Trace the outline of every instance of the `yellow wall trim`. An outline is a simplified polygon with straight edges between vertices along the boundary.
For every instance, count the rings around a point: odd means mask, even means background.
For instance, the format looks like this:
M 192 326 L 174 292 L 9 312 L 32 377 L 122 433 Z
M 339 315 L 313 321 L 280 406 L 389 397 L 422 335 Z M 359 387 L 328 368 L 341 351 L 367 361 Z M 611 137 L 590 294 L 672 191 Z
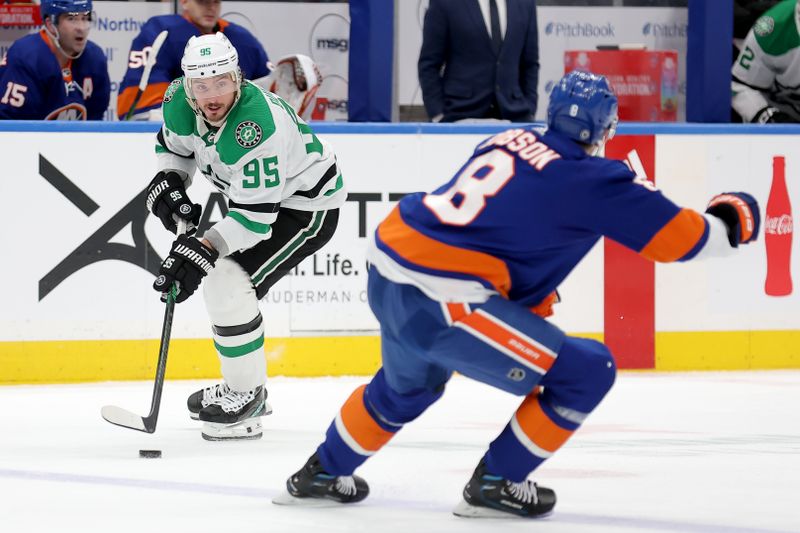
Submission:
M 770 331 L 663 332 L 656 333 L 656 370 L 743 370 L 800 368 L 800 330 L 776 330 Z
M 0 383 L 54 383 L 153 379 L 160 345 L 158 340 L 114 340 L 110 341 L 64 341 L 0 342 Z M 380 363 L 380 342 L 377 336 L 354 336 L 350 337 L 317 337 L 265 338 L 265 347 L 269 376 L 369 375 L 378 370 Z M 170 344 L 166 375 L 168 379 L 203 379 L 220 377 L 219 362 L 211 339 L 173 339 Z
M 0 383 L 4 384 L 144 380 L 154 377 L 159 345 L 158 340 L 115 340 L 111 341 L 58 341 L 0 342 Z M 656 334 L 656 370 L 728 370 L 800 368 L 800 330 L 783 331 L 661 332 Z M 380 367 L 380 340 L 375 336 L 267 338 L 265 346 L 269 375 L 299 377 L 353 375 L 370 375 Z M 167 379 L 214 379 L 220 377 L 219 364 L 211 339 L 172 339 L 170 347 L 167 370 Z M 582 333 L 577 335 L 602 341 L 602 334 Z

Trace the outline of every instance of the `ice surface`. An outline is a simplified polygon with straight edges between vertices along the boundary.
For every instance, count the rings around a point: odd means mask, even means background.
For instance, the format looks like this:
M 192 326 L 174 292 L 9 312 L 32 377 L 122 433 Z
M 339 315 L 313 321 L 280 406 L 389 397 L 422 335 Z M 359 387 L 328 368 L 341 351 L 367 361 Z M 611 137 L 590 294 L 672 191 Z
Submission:
M 270 504 L 271 497 L 282 491 L 286 477 L 300 467 L 315 448 L 342 401 L 367 378 L 269 379 L 268 390 L 274 414 L 264 419 L 264 437 L 257 442 L 205 442 L 185 409 L 185 396 L 209 382 L 167 381 L 157 431 L 153 436 L 114 426 L 100 419 L 100 407 L 109 403 L 147 415 L 152 384 L 148 382 L 0 387 L 2 434 L 0 441 L 0 531 L 5 532 L 293 532 L 472 532 L 481 531 L 590 532 L 689 532 L 800 531 L 800 371 L 708 373 L 622 373 L 613 390 L 579 432 L 532 477 L 557 491 L 559 502 L 553 515 L 537 521 L 460 519 L 450 513 L 486 445 L 505 425 L 520 399 L 460 377 L 453 378 L 444 397 L 360 469 L 373 491 L 367 500 L 351 507 L 330 509 L 285 508 Z M 138 449 L 161 449 L 162 459 L 139 459 Z

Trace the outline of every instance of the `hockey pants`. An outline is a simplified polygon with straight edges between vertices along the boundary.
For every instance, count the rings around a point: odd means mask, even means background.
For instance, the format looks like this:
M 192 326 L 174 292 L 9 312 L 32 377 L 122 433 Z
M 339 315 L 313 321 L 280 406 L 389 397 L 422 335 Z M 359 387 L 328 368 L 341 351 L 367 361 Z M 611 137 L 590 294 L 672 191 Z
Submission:
M 348 475 L 392 438 L 404 425 L 417 417 L 442 396 L 446 384 L 454 371 L 525 398 L 501 433 L 490 445 L 485 457 L 488 471 L 519 483 L 564 444 L 611 388 L 616 374 L 613 358 L 606 346 L 594 340 L 566 336 L 562 331 L 526 308 L 498 296 L 480 304 L 443 304 L 430 299 L 413 286 L 391 282 L 370 267 L 368 290 L 370 306 L 381 324 L 382 367 L 369 383 L 356 389 L 342 407 L 327 431 L 325 440 L 318 448 L 320 460 L 326 471 L 334 475 Z

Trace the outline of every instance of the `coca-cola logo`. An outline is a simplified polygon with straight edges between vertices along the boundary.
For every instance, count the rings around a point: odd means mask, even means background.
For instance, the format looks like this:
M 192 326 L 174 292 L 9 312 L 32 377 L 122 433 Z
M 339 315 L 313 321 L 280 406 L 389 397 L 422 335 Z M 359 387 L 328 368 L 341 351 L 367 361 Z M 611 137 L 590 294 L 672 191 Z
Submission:
M 793 233 L 793 222 L 792 215 L 788 214 L 783 214 L 783 215 L 771 217 L 767 215 L 765 222 L 765 232 L 769 234 L 774 234 L 781 235 Z

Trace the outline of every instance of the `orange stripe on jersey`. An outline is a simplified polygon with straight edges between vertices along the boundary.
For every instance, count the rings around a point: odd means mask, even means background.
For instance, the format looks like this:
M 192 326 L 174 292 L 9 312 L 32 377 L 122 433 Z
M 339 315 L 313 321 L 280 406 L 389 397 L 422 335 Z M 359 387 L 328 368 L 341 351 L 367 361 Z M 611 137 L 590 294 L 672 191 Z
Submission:
M 487 281 L 503 296 L 507 297 L 511 284 L 510 275 L 504 261 L 484 253 L 452 246 L 428 237 L 406 224 L 399 211 L 399 207 L 395 207 L 385 220 L 378 227 L 379 239 L 406 260 L 425 268 L 471 275 Z
M 42 29 L 39 33 L 40 37 L 42 38 L 49 48 L 55 55 L 56 53 L 56 48 L 51 39 L 46 29 Z
M 515 413 L 516 421 L 525 436 L 537 447 L 547 452 L 552 453 L 559 449 L 574 432 L 567 430 L 554 423 L 544 412 L 539 403 L 538 394 L 529 394 Z
M 446 303 L 445 306 L 446 314 L 446 318 L 449 324 L 451 324 L 461 319 L 465 316 L 470 313 L 468 305 L 464 303 Z
M 547 372 L 555 362 L 555 355 L 547 352 L 541 347 L 534 344 L 528 339 L 523 337 L 508 326 L 506 326 L 495 317 L 491 316 L 479 309 L 458 321 L 491 340 L 506 353 L 510 352 L 525 363 L 542 373 Z
M 137 110 L 160 104 L 169 85 L 166 81 L 147 85 L 139 101 L 136 106 Z M 133 104 L 138 89 L 138 85 L 125 88 L 118 96 L 117 105 L 117 115 L 123 117 L 127 114 Z
M 224 33 L 226 27 L 231 23 L 226 20 L 222 19 L 218 19 L 217 26 L 218 24 L 218 31 L 220 31 Z
M 357 445 L 368 452 L 376 452 L 394 436 L 394 434 L 381 428 L 370 415 L 365 407 L 363 398 L 366 385 L 362 385 L 354 391 L 342 407 L 340 413 L 341 418 L 347 432 Z M 347 442 L 347 436 L 342 435 L 343 439 Z
M 678 260 L 684 256 L 698 243 L 705 231 L 705 220 L 700 214 L 693 210 L 684 208 L 671 220 L 663 227 L 659 231 L 639 253 L 647 259 L 660 262 L 670 262 Z

